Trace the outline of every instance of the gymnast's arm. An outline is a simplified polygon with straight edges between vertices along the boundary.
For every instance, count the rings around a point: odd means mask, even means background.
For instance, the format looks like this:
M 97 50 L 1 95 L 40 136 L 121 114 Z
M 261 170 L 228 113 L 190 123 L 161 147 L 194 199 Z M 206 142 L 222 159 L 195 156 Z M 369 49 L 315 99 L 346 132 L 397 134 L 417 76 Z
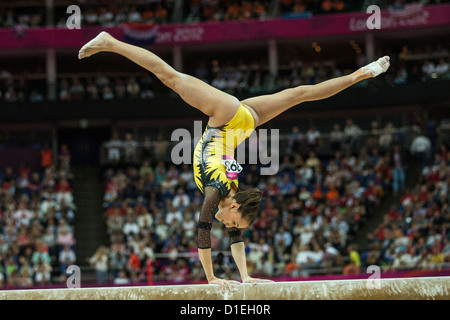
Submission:
M 211 239 L 210 232 L 212 225 L 213 215 L 219 204 L 220 200 L 220 193 L 218 189 L 214 187 L 205 187 L 205 198 L 200 213 L 197 231 L 197 242 L 200 261 L 201 261 L 208 283 L 213 283 L 222 285 L 222 290 L 225 291 L 225 285 L 228 285 L 229 289 L 232 290 L 231 283 L 240 283 L 236 281 L 219 279 L 215 277 L 213 271 L 213 266 L 211 254 Z
M 249 282 L 255 284 L 259 282 L 272 282 L 271 280 L 265 279 L 252 278 L 248 274 L 246 259 L 245 250 L 245 246 L 242 234 L 241 233 L 241 229 L 235 228 L 230 228 L 228 232 L 230 240 L 230 245 L 233 258 L 238 268 L 242 282 Z
M 231 253 L 239 271 L 242 282 L 249 277 L 247 269 L 245 250 L 245 246 L 241 232 L 241 230 L 237 228 L 230 228 L 228 231 L 230 242 Z

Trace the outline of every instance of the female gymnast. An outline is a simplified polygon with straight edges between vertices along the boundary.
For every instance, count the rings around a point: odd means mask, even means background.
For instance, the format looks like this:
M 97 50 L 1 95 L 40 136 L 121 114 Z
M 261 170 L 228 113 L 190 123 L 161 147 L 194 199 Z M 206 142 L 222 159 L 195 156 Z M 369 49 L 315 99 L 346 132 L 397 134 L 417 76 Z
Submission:
M 237 146 L 248 137 L 255 128 L 267 122 L 288 109 L 301 103 L 328 98 L 365 79 L 375 77 L 386 71 L 390 65 L 388 56 L 383 57 L 365 66 L 350 74 L 332 79 L 313 85 L 303 85 L 272 94 L 254 97 L 240 101 L 235 97 L 216 88 L 194 77 L 177 71 L 156 55 L 146 49 L 117 40 L 108 33 L 103 31 L 81 48 L 78 56 L 80 60 L 100 52 L 112 52 L 123 56 L 151 72 L 163 83 L 178 94 L 188 104 L 209 116 L 205 131 L 194 152 L 194 168 L 195 182 L 204 195 L 204 202 L 201 209 L 197 227 L 198 233 L 197 242 L 199 255 L 208 283 L 221 285 L 224 292 L 226 287 L 233 291 L 232 284 L 240 282 L 216 277 L 213 272 L 210 233 L 213 217 L 225 224 L 229 234 L 231 252 L 239 271 L 242 282 L 257 283 L 271 280 L 253 278 L 248 275 L 246 263 L 245 248 L 241 232 L 255 221 L 259 213 L 262 192 L 256 188 L 240 191 L 237 176 L 241 168 L 234 158 L 234 153 Z

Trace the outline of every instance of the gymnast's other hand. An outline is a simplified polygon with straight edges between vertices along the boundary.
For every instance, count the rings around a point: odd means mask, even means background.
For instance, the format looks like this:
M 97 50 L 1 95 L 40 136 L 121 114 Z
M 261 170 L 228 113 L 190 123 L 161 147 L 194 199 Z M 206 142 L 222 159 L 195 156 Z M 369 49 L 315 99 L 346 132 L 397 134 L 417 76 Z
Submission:
M 247 278 L 243 278 L 242 281 L 244 283 L 250 283 L 254 284 L 261 283 L 265 283 L 274 282 L 273 280 L 265 279 L 254 278 L 250 277 L 245 277 Z
M 215 278 L 213 278 L 209 280 L 208 281 L 209 284 L 217 284 L 221 285 L 222 289 L 222 293 L 226 291 L 226 287 L 228 287 L 230 291 L 234 291 L 233 290 L 232 284 L 240 284 L 240 282 L 233 280 L 227 280 L 214 277 Z

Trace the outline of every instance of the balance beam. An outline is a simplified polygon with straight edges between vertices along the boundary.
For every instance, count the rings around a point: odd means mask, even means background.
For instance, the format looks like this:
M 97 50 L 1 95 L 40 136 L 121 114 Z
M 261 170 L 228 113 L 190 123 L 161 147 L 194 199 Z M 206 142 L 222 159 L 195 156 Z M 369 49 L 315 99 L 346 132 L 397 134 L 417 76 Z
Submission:
M 286 282 L 262 283 L 256 285 L 248 284 L 235 285 L 232 292 L 228 290 L 224 293 L 218 285 L 201 284 L 197 285 L 137 286 L 88 288 L 25 290 L 6 290 L 0 291 L 0 300 L 450 300 L 450 277 L 424 277 L 420 278 L 393 278 L 379 279 L 378 284 L 365 279 L 351 280 L 304 281 Z

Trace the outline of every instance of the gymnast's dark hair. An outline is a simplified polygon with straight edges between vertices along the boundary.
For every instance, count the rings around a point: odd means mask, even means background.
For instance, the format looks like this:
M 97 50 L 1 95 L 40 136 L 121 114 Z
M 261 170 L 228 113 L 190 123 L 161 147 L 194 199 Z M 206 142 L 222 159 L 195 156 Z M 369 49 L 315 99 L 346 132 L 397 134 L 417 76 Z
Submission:
M 256 220 L 259 214 L 260 210 L 260 206 L 262 199 L 262 191 L 256 188 L 252 188 L 246 190 L 237 192 L 234 196 L 235 201 L 240 205 L 238 211 L 242 213 L 242 218 L 250 225 Z

